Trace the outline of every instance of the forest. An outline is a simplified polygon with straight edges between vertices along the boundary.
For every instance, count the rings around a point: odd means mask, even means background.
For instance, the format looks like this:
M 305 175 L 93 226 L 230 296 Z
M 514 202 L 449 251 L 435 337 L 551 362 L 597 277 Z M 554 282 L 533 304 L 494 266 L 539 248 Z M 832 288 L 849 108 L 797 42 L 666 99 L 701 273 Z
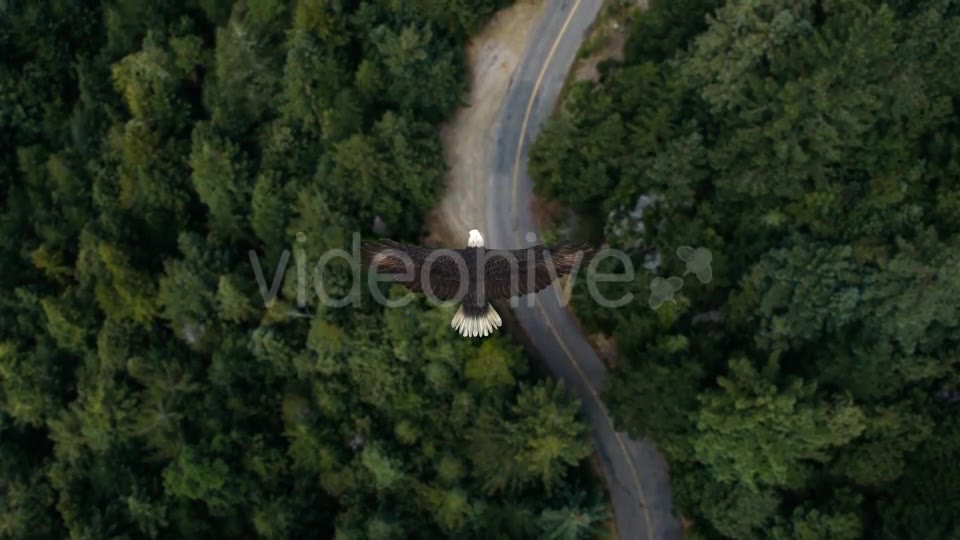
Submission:
M 0 339 L 0 539 L 69 539 L 331 538 L 347 540 L 538 538 L 569 540 L 590 539 L 610 517 L 604 493 L 587 465 L 593 447 L 568 390 L 543 378 L 519 347 L 503 336 L 466 341 L 449 329 L 450 312 L 421 303 L 389 310 L 368 299 L 347 310 L 328 306 L 310 286 L 300 295 L 298 260 L 289 264 L 272 302 L 262 297 L 248 254 L 255 253 L 269 286 L 285 251 L 303 252 L 311 262 L 333 248 L 349 249 L 355 233 L 368 238 L 382 224 L 393 238 L 416 242 L 423 234 L 421 222 L 443 189 L 444 163 L 437 126 L 462 104 L 467 86 L 463 46 L 507 0 L 170 0 L 13 0 L 0 2 Z M 323 274 L 324 291 L 336 299 L 351 291 L 351 269 L 334 260 Z
M 723 1 L 713 0 L 653 0 L 650 9 L 631 18 L 623 60 L 604 63 L 599 81 L 573 82 L 530 153 L 536 192 L 584 215 L 602 215 L 592 233 L 597 242 L 627 252 L 640 277 L 628 285 L 639 300 L 618 309 L 599 308 L 581 286 L 574 296 L 573 308 L 588 330 L 613 336 L 618 353 L 605 396 L 619 428 L 655 441 L 669 463 L 675 508 L 686 519 L 690 539 L 891 539 L 944 540 L 960 538 L 960 238 L 960 4 L 952 0 Z M 681 247 L 708 249 L 712 275 L 703 281 L 688 273 Z M 655 280 L 672 276 L 684 282 L 673 298 L 654 309 L 645 301 Z M 623 283 L 598 285 L 619 295 Z M 611 272 L 622 263 L 608 257 Z

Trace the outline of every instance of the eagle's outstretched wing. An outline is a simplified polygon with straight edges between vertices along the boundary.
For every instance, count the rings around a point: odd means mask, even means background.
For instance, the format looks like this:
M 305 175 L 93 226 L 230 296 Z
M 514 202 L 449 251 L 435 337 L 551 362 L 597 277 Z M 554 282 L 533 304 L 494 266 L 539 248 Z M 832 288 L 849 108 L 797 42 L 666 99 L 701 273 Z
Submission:
M 563 241 L 548 247 L 540 245 L 514 250 L 487 250 L 483 284 L 486 297 L 490 299 L 504 299 L 538 292 L 551 284 L 554 280 L 567 275 L 578 265 L 585 265 L 596 252 L 587 244 Z
M 361 249 L 361 257 L 364 264 L 377 274 L 394 274 L 393 280 L 414 292 L 429 294 L 442 301 L 454 299 L 463 294 L 461 287 L 466 288 L 469 275 L 462 255 L 456 250 L 435 250 L 414 245 L 401 244 L 392 240 L 384 239 L 378 242 L 363 242 Z

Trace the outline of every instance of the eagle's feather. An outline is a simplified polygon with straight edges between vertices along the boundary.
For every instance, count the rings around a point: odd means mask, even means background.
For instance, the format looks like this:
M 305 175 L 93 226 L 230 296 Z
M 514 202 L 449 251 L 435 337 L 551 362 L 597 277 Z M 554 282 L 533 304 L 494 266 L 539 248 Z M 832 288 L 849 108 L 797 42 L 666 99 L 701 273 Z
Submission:
M 361 253 L 363 261 L 379 274 L 394 274 L 394 281 L 417 293 L 431 293 L 436 298 L 443 301 L 454 299 L 465 294 L 468 269 L 459 250 L 435 250 L 414 245 L 408 245 L 385 239 L 378 242 L 364 243 Z M 453 252 L 459 256 L 452 256 L 445 251 Z M 463 282 L 464 291 L 459 291 Z
M 585 264 L 593 256 L 593 251 L 587 244 L 576 244 L 568 242 L 562 242 L 549 247 L 538 245 L 527 249 L 507 250 L 490 249 L 485 252 L 484 282 L 486 296 L 491 299 L 506 299 L 538 292 L 547 287 L 556 280 L 570 274 L 576 266 Z
M 441 301 L 461 299 L 463 304 L 451 324 L 465 336 L 487 335 L 503 321 L 489 303 L 490 300 L 510 298 L 538 292 L 547 287 L 556 280 L 569 274 L 579 265 L 586 264 L 595 253 L 589 245 L 569 242 L 560 242 L 549 247 L 542 245 L 513 250 L 487 249 L 483 247 L 469 247 L 465 249 L 431 249 L 384 239 L 378 242 L 365 242 L 362 247 L 362 260 L 377 274 L 393 274 L 393 280 L 414 292 L 428 294 Z

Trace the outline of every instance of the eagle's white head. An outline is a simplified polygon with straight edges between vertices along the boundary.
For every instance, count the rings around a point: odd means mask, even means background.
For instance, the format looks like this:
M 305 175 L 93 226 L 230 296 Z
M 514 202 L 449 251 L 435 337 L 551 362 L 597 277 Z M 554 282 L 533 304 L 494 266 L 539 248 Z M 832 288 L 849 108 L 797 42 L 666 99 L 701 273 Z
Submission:
M 469 231 L 469 236 L 467 244 L 468 247 L 483 247 L 484 244 L 482 235 L 480 233 L 477 229 L 473 229 Z

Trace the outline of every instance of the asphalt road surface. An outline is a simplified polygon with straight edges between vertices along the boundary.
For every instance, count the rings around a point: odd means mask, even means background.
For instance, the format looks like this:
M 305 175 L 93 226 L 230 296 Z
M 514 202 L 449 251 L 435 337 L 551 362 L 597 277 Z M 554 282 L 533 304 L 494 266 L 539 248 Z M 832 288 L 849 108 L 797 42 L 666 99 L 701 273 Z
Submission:
M 653 444 L 646 441 L 633 441 L 626 433 L 617 432 L 600 396 L 606 377 L 606 369 L 563 304 L 559 287 L 552 287 L 521 299 L 513 309 L 514 315 L 555 376 L 565 382 L 581 400 L 584 414 L 591 427 L 613 504 L 618 534 L 621 540 L 670 540 L 683 538 L 682 528 L 671 511 L 671 496 L 667 466 Z M 496 128 L 488 179 L 486 246 L 515 250 L 541 241 L 531 213 L 532 187 L 526 172 L 528 148 L 553 110 L 565 79 L 589 27 L 601 8 L 602 0 L 547 0 L 549 4 L 511 81 Z

